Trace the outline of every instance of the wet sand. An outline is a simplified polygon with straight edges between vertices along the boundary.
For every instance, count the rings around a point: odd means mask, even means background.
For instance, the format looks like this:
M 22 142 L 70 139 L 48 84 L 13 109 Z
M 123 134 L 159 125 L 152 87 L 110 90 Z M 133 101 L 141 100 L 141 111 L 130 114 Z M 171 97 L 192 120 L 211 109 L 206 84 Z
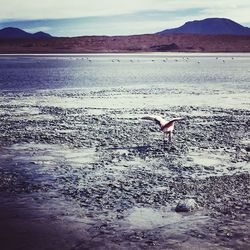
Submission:
M 0 243 L 3 249 L 246 249 L 250 248 L 250 195 L 249 156 L 250 144 L 249 123 L 249 88 L 245 85 L 206 84 L 193 86 L 173 84 L 168 86 L 132 88 L 78 89 L 51 90 L 28 92 L 5 91 L 0 94 L 1 103 L 0 140 L 1 161 L 0 170 L 0 213 L 1 217 L 0 232 Z M 177 123 L 173 143 L 165 143 L 157 125 L 140 120 L 143 115 L 152 113 L 170 117 L 185 117 L 184 121 Z M 178 213 L 173 210 L 178 202 L 187 198 L 193 198 L 200 208 L 188 213 Z

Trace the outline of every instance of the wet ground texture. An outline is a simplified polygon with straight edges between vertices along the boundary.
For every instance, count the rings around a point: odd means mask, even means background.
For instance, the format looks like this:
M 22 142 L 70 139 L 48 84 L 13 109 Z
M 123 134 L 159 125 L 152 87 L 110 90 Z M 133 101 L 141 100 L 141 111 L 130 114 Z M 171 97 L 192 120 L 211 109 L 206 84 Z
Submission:
M 64 249 L 244 249 L 250 248 L 250 171 L 249 156 L 250 146 L 249 121 L 250 113 L 247 109 L 232 109 L 218 107 L 181 105 L 162 108 L 125 107 L 121 108 L 114 106 L 101 108 L 97 105 L 90 107 L 71 107 L 43 102 L 43 97 L 58 98 L 63 102 L 68 98 L 80 101 L 86 97 L 91 98 L 97 103 L 109 99 L 112 103 L 114 90 L 85 92 L 67 91 L 56 91 L 28 93 L 12 92 L 1 92 L 0 131 L 0 149 L 1 153 L 0 178 L 0 189 L 2 196 L 2 209 L 10 208 L 8 216 L 12 219 L 13 226 L 17 222 L 26 228 L 24 221 L 36 221 L 52 223 L 55 228 L 67 225 L 73 235 L 65 233 L 65 228 L 60 230 L 60 235 L 68 234 L 68 241 L 58 243 L 58 235 L 54 235 L 55 245 L 47 242 L 47 249 L 60 246 Z M 164 141 L 158 125 L 139 119 L 146 114 L 158 114 L 167 117 L 182 117 L 186 119 L 176 124 L 173 142 Z M 177 203 L 185 199 L 194 199 L 198 206 L 194 211 L 183 213 L 174 212 Z M 32 249 L 32 245 L 18 238 L 27 249 Z M 17 220 L 12 218 L 18 209 L 20 215 Z M 6 233 L 7 237 L 1 236 L 5 245 L 10 236 Z M 132 95 L 145 94 L 142 90 L 138 90 Z M 39 101 L 33 102 L 26 101 L 33 98 Z

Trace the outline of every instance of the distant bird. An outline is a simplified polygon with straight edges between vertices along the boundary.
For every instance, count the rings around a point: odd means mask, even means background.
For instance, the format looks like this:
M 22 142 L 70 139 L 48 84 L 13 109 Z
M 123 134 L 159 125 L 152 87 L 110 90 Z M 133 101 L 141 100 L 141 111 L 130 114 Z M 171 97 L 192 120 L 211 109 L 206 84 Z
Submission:
M 174 122 L 186 119 L 184 118 L 175 118 L 169 121 L 167 121 L 160 116 L 155 115 L 151 115 L 149 116 L 145 116 L 140 119 L 155 121 L 154 122 L 160 126 L 161 131 L 165 134 L 169 136 L 169 140 L 171 143 L 172 139 L 172 136 L 174 128 Z

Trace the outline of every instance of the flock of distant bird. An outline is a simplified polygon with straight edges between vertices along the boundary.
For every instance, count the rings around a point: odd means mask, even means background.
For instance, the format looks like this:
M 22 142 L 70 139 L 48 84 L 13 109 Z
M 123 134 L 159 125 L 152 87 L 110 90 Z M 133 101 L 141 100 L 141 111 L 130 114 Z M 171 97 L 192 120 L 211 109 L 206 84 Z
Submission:
M 172 60 L 168 58 L 163 58 L 165 59 L 157 59 L 159 60 L 155 59 L 150 59 L 151 62 L 163 62 L 165 63 Z M 171 58 L 176 62 L 184 61 L 187 62 L 191 61 L 189 57 L 185 57 L 181 58 L 177 58 L 179 59 L 175 58 L 177 59 Z M 111 62 L 114 63 L 118 63 L 122 62 L 122 60 L 118 58 L 115 58 L 111 59 Z M 131 63 L 136 62 L 140 62 L 140 60 L 138 59 L 129 59 L 130 64 Z M 87 57 L 88 58 L 80 58 L 89 62 L 91 62 L 94 60 L 92 59 L 91 59 Z M 222 62 L 224 63 L 227 61 L 224 59 L 222 59 Z M 199 64 L 202 62 L 198 60 L 199 61 L 194 61 Z M 216 60 L 220 60 L 220 58 L 218 57 L 216 57 Z M 232 57 L 231 60 L 234 60 L 234 57 Z M 76 59 L 75 57 L 74 59 Z

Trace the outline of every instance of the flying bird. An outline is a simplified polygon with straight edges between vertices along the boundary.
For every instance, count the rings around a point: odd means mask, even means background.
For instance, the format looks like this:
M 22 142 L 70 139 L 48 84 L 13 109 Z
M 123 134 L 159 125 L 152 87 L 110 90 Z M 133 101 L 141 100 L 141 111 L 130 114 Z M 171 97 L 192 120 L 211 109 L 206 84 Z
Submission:
M 174 128 L 174 122 L 186 119 L 184 118 L 175 118 L 169 121 L 168 121 L 164 119 L 160 116 L 156 115 L 152 115 L 148 116 L 145 116 L 140 119 L 155 121 L 154 122 L 160 126 L 161 131 L 165 134 L 169 136 L 169 140 L 171 143 L 172 139 L 172 136 Z

